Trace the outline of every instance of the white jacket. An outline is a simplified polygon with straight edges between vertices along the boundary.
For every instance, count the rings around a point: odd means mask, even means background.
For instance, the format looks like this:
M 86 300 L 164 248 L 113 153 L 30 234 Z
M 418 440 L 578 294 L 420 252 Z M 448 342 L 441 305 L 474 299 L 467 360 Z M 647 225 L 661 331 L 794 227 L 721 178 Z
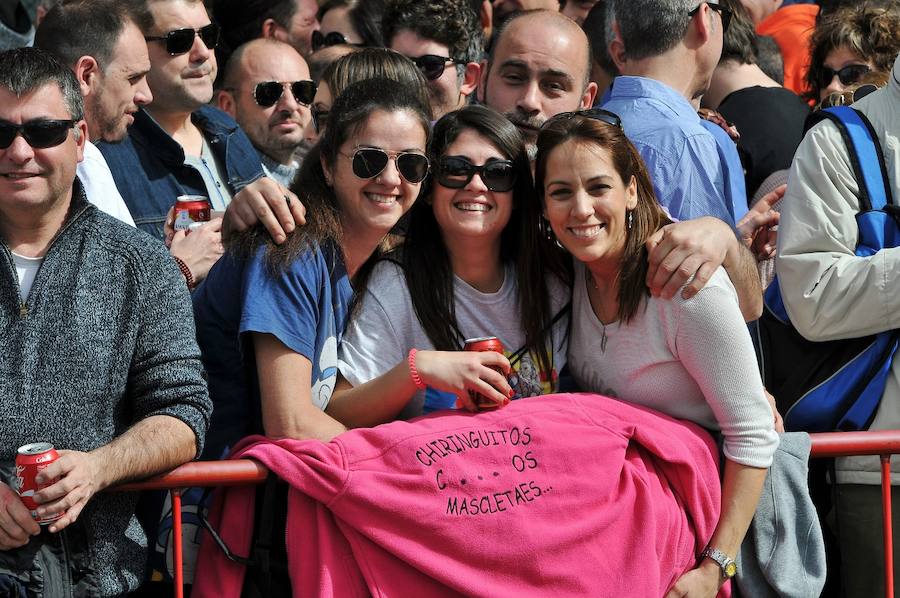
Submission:
M 858 233 L 855 217 L 859 209 L 858 188 L 845 145 L 836 126 L 824 120 L 809 131 L 797 150 L 790 172 L 788 185 L 782 208 L 778 239 L 777 271 L 788 314 L 799 332 L 814 341 L 859 337 L 900 327 L 900 248 L 886 248 L 867 258 L 854 256 Z M 895 201 L 900 200 L 900 60 L 898 56 L 888 85 L 853 104 L 871 120 L 884 152 L 888 177 Z M 900 429 L 900 359 L 895 359 L 880 406 L 871 429 Z M 839 483 L 879 484 L 879 462 L 877 457 L 854 457 L 837 460 L 837 474 Z M 900 457 L 893 460 L 894 483 L 900 483 Z

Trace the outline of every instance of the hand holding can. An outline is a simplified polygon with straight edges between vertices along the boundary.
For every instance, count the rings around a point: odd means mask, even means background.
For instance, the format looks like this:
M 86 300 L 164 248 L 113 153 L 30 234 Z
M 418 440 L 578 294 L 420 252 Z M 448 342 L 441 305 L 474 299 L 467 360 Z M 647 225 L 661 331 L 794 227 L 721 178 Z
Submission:
M 503 354 L 503 343 L 496 337 L 491 336 L 468 339 L 465 340 L 464 351 L 491 351 Z M 508 397 L 504 403 L 499 403 L 489 399 L 478 393 L 470 390 L 470 395 L 476 407 L 480 410 L 489 410 L 498 408 L 509 403 L 510 399 Z M 495 366 L 489 366 L 500 374 L 504 374 L 500 368 Z
M 174 220 L 173 227 L 175 231 L 184 230 L 189 233 L 193 228 L 211 220 L 211 206 L 209 201 L 205 196 L 197 195 L 183 195 L 177 197 L 174 209 Z
M 39 484 L 35 479 L 39 472 L 48 467 L 60 457 L 52 444 L 45 442 L 26 444 L 18 449 L 15 464 L 15 474 L 13 488 L 18 494 L 34 520 L 41 525 L 47 525 L 62 517 L 65 513 L 56 513 L 42 517 L 38 515 L 37 510 L 40 505 L 33 499 L 36 492 L 52 485 L 56 480 Z

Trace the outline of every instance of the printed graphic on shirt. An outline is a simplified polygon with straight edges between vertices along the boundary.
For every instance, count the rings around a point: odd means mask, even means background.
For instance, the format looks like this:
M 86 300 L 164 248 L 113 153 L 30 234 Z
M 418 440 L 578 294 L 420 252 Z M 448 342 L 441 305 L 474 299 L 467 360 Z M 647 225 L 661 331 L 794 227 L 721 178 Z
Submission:
M 530 352 L 521 357 L 519 361 L 513 364 L 513 368 L 507 379 L 514 392 L 513 400 L 555 392 L 558 388 L 558 373 L 552 365 L 549 372 L 545 371 L 540 371 L 537 357 Z M 462 408 L 456 396 L 451 393 L 441 391 L 428 387 L 425 392 L 424 413 L 429 413 L 440 410 Z M 506 358 L 511 358 L 513 354 L 504 352 Z

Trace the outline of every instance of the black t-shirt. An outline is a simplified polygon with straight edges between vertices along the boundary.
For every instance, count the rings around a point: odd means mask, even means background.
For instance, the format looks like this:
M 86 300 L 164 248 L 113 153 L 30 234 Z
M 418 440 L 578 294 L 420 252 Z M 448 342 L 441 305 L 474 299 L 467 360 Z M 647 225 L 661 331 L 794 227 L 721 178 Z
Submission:
M 772 172 L 789 168 L 794 154 L 803 136 L 804 122 L 811 109 L 794 93 L 781 87 L 764 87 L 754 86 L 732 92 L 720 104 L 718 110 L 730 122 L 735 124 L 741 136 L 737 146 L 745 174 L 748 199 L 752 197 L 760 185 Z

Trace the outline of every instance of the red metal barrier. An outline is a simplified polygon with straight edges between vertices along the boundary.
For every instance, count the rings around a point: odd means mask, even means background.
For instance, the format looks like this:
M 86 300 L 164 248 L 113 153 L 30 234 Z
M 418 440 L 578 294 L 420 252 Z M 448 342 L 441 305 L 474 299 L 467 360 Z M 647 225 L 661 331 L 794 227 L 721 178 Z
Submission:
M 181 489 L 187 487 L 251 485 L 262 483 L 266 478 L 268 470 L 257 461 L 245 460 L 194 462 L 186 464 L 169 472 L 141 482 L 119 486 L 118 490 L 129 491 L 169 489 L 172 497 L 174 582 L 176 598 L 183 598 L 183 582 L 182 575 L 183 553 L 181 530 Z M 811 458 L 868 455 L 879 455 L 881 459 L 885 565 L 885 595 L 889 598 L 894 596 L 892 525 L 890 463 L 891 455 L 900 453 L 900 430 L 892 431 L 849 432 L 811 434 L 812 444 Z

